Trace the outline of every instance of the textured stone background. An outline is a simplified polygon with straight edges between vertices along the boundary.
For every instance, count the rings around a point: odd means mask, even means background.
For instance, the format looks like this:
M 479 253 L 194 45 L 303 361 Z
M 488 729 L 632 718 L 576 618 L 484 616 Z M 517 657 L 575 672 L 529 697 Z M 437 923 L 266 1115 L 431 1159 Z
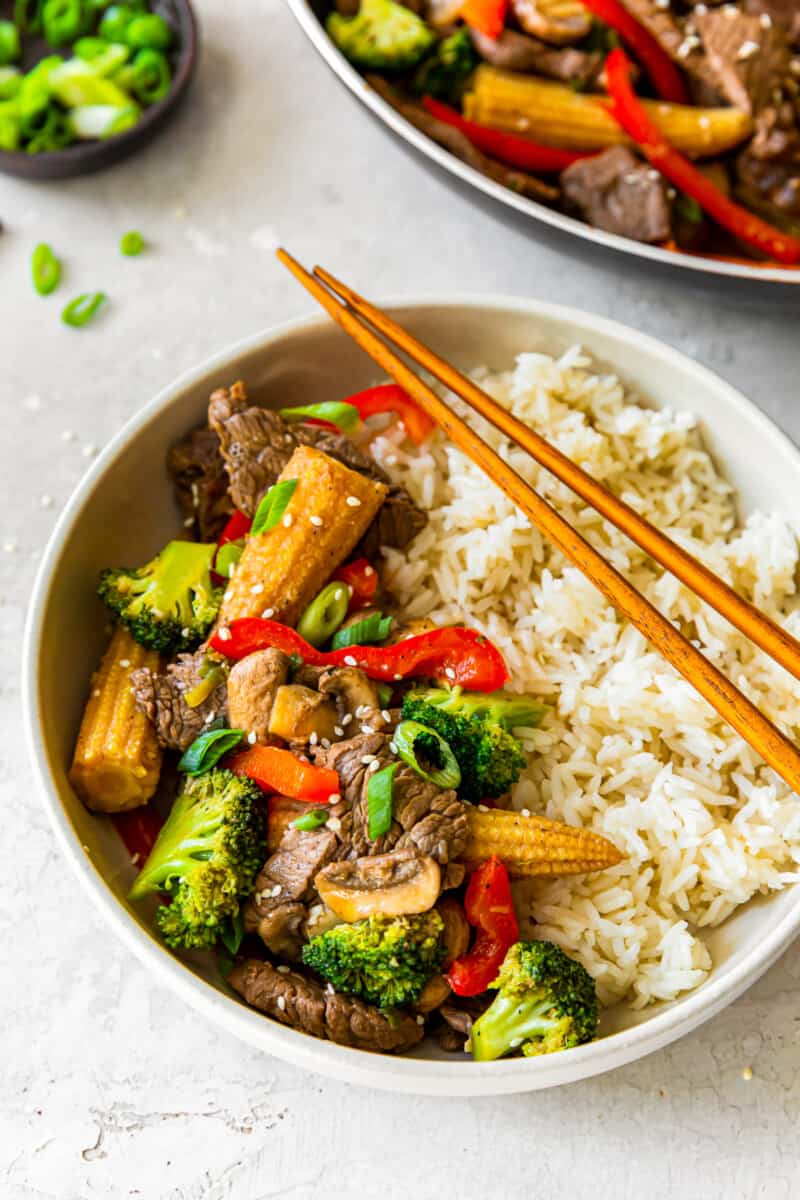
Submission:
M 676 278 L 631 269 L 622 259 L 591 255 L 565 240 L 543 242 L 519 224 L 511 226 L 425 170 L 364 114 L 312 54 L 279 0 L 201 0 L 205 53 L 193 98 L 175 128 L 141 157 L 93 179 L 35 187 L 0 178 L 0 333 L 3 505 L 0 560 L 0 772 L 3 824 L 0 840 L 0 1197 L 4 1200 L 231 1200 L 436 1197 L 593 1200 L 607 1196 L 789 1200 L 800 1195 L 797 1130 L 800 1111 L 797 985 L 800 955 L 793 950 L 746 996 L 703 1029 L 671 1048 L 613 1074 L 546 1094 L 466 1102 L 396 1097 L 331 1083 L 259 1055 L 211 1028 L 152 982 L 102 925 L 57 853 L 34 788 L 20 729 L 17 661 L 30 583 L 55 516 L 94 453 L 132 412 L 181 371 L 239 336 L 310 310 L 304 296 L 269 254 L 278 236 L 304 259 L 319 258 L 371 293 L 455 289 L 492 290 L 549 298 L 606 313 L 677 345 L 744 389 L 797 437 L 797 307 L 730 287 L 709 293 Z M 50 301 L 37 298 L 27 280 L 30 250 L 43 238 L 63 252 L 67 266 L 64 290 Z M 61 297 L 99 286 L 112 300 L 103 318 L 79 333 L 59 325 Z M 118 236 L 131 226 L 143 230 L 153 248 L 137 261 L 117 254 Z

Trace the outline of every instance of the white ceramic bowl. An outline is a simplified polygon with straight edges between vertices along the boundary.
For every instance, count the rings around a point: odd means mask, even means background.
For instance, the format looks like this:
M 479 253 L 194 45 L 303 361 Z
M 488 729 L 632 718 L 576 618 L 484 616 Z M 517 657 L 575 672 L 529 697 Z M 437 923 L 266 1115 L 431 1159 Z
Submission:
M 287 324 L 232 347 L 177 381 L 132 419 L 97 460 L 63 512 L 46 551 L 32 599 L 24 649 L 24 703 L 31 748 L 50 819 L 63 850 L 94 904 L 157 980 L 208 1017 L 254 1046 L 303 1066 L 349 1081 L 396 1091 L 465 1096 L 533 1090 L 581 1079 L 630 1061 L 672 1041 L 713 1015 L 755 981 L 789 944 L 800 928 L 800 892 L 795 888 L 751 903 L 707 938 L 716 966 L 708 981 L 686 997 L 636 1013 L 620 1008 L 606 1014 L 604 1038 L 592 1044 L 548 1057 L 477 1064 L 464 1057 L 445 1056 L 430 1044 L 403 1058 L 374 1055 L 313 1039 L 269 1020 L 229 995 L 207 961 L 183 962 L 160 945 L 143 918 L 125 899 L 133 870 L 111 825 L 87 812 L 71 790 L 66 774 L 91 672 L 104 647 L 103 612 L 93 593 L 98 570 L 107 563 L 145 560 L 176 531 L 177 517 L 163 460 L 167 446 L 203 417 L 211 389 L 243 377 L 255 399 L 274 406 L 340 397 L 378 380 L 373 363 L 327 318 Z M 501 370 L 522 350 L 560 351 L 577 341 L 655 406 L 685 407 L 699 413 L 710 448 L 738 489 L 743 512 L 757 506 L 777 510 L 793 521 L 800 482 L 800 456 L 790 442 L 747 400 L 708 371 L 669 348 L 615 323 L 557 306 L 501 297 L 456 299 L 444 297 L 393 305 L 393 313 L 412 331 L 465 369 L 482 362 Z

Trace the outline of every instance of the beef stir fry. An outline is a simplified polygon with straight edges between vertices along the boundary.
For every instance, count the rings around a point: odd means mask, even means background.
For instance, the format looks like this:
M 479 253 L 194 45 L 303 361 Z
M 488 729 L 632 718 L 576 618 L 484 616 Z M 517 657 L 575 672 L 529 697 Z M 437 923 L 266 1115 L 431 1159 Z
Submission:
M 117 625 L 93 681 L 70 773 L 88 808 L 112 816 L 139 869 L 129 896 L 147 906 L 160 936 L 171 950 L 216 952 L 226 982 L 245 1002 L 281 1023 L 358 1049 L 405 1052 L 437 1029 L 443 1044 L 486 1060 L 517 1052 L 535 1055 L 578 1045 L 597 1036 L 595 983 L 583 967 L 547 941 L 521 940 L 510 881 L 603 869 L 620 861 L 618 850 L 600 835 L 511 808 L 510 792 L 527 763 L 519 737 L 546 716 L 542 703 L 511 691 L 504 659 L 494 645 L 471 628 L 406 621 L 381 586 L 381 547 L 406 548 L 428 520 L 403 489 L 393 485 L 368 452 L 375 421 L 403 420 L 406 436 L 419 443 L 431 434 L 430 422 L 394 384 L 376 388 L 342 401 L 274 412 L 251 403 L 241 382 L 210 396 L 207 426 L 192 431 L 166 454 L 185 531 L 143 566 L 106 568 L 98 590 Z
M 736 0 L 691 4 L 681 0 L 359 0 L 337 0 L 326 21 L 330 38 L 382 96 L 419 130 L 488 177 L 610 233 L 688 253 L 790 266 L 800 265 L 800 10 L 788 0 Z

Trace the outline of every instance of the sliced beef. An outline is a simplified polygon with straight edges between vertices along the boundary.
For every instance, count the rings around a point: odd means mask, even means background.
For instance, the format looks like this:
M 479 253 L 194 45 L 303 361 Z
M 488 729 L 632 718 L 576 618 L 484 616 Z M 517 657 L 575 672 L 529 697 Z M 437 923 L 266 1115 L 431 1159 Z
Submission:
M 292 958 L 297 958 L 304 939 L 302 927 L 307 915 L 307 903 L 314 897 L 313 885 L 316 874 L 335 855 L 338 845 L 336 835 L 326 828 L 310 831 L 300 831 L 290 826 L 284 834 L 279 847 L 267 860 L 257 876 L 253 893 L 244 906 L 243 913 L 245 932 L 258 934 L 273 953 Z
M 217 435 L 207 427 L 200 427 L 193 430 L 172 447 L 167 453 L 167 469 L 173 480 L 176 497 L 187 527 L 192 523 L 193 531 L 202 541 L 215 541 L 233 510 L 233 505 L 228 493 L 228 483 Z
M 624 7 L 648 30 L 668 56 L 688 75 L 693 87 L 695 103 L 712 105 L 719 102 L 720 96 L 718 83 L 702 49 L 701 43 L 695 29 L 693 17 L 683 22 L 670 8 L 657 0 L 623 0 Z
M 213 719 L 227 715 L 227 689 L 224 681 L 219 684 L 204 702 L 195 707 L 188 707 L 183 695 L 201 682 L 200 668 L 206 654 L 202 648 L 192 654 L 180 654 L 161 674 L 142 667 L 131 673 L 131 683 L 137 705 L 154 725 L 159 743 L 163 748 L 184 751 Z
M 369 840 L 367 786 L 370 774 L 396 760 L 389 747 L 390 739 L 385 733 L 362 734 L 315 753 L 315 762 L 338 771 L 343 801 L 333 809 L 340 822 L 340 845 L 337 858 L 353 859 L 408 848 L 433 858 L 443 866 L 460 857 L 467 841 L 467 815 L 465 806 L 453 790 L 443 790 L 423 778 L 401 761 L 394 775 L 394 819 L 390 830 L 374 842 Z
M 268 729 L 273 704 L 278 688 L 287 681 L 289 674 L 289 657 L 276 648 L 270 647 L 253 653 L 235 663 L 229 673 L 227 685 L 228 712 L 231 726 L 255 734 L 255 740 L 261 744 L 274 744 L 278 741 L 270 735 Z
M 601 69 L 602 59 L 599 53 L 587 53 L 571 47 L 556 48 L 538 39 L 506 27 L 497 39 L 491 38 L 475 29 L 470 29 L 470 35 L 476 51 L 489 64 L 499 69 L 522 73 L 533 73 L 584 87 L 594 81 Z
M 759 16 L 748 14 L 730 5 L 694 14 L 694 20 L 719 90 L 730 103 L 748 112 L 757 112 L 768 103 L 789 77 L 791 49 L 785 32 L 773 23 L 765 24 Z
M 219 440 L 221 454 L 228 476 L 231 496 L 237 508 L 252 517 L 262 497 L 275 482 L 298 445 L 310 445 L 361 474 L 388 484 L 388 477 L 372 458 L 346 437 L 309 425 L 288 426 L 276 412 L 249 404 L 243 383 L 238 382 L 229 389 L 220 389 L 212 394 L 209 404 L 209 424 Z M 416 506 L 403 487 L 391 486 L 386 499 L 356 552 L 375 554 L 382 544 L 403 549 L 428 522 L 425 513 Z
M 409 1050 L 424 1038 L 424 1029 L 410 1016 L 393 1013 L 391 1019 L 376 1008 L 358 999 L 331 992 L 296 971 L 280 972 L 268 962 L 246 959 L 237 964 L 229 976 L 229 984 L 250 1005 L 282 1023 L 317 1037 L 360 1049 L 381 1052 L 395 1052 Z
M 749 208 L 792 235 L 800 236 L 800 121 L 797 106 L 786 95 L 776 103 L 766 105 L 756 117 L 756 133 L 750 143 L 736 158 L 736 196 Z
M 796 0 L 744 0 L 742 7 L 746 12 L 767 17 L 777 26 L 785 32 L 791 44 L 796 48 L 800 48 L 800 6 Z
M 423 106 L 404 98 L 380 76 L 368 75 L 367 82 L 388 103 L 416 128 L 476 171 L 520 194 L 554 205 L 559 199 L 559 190 L 533 176 L 503 165 L 489 158 L 472 145 L 461 131 L 432 117 Z
M 648 243 L 665 241 L 670 235 L 670 210 L 665 181 L 661 175 L 636 159 L 630 150 L 620 146 L 610 148 L 595 156 L 574 163 L 561 173 L 561 183 L 565 196 L 589 224 L 612 233 Z

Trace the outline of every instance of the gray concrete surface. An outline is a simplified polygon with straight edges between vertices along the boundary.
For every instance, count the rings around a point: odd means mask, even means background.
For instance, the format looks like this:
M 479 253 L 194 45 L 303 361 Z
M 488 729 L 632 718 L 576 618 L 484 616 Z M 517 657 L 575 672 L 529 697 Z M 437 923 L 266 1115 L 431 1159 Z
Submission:
M 99 921 L 60 857 L 39 806 L 20 731 L 18 657 L 29 587 L 54 518 L 93 455 L 132 412 L 185 368 L 240 336 L 311 309 L 303 294 L 270 255 L 278 238 L 303 259 L 320 259 L 371 294 L 470 289 L 543 297 L 605 313 L 676 345 L 738 385 L 795 437 L 800 437 L 798 303 L 729 285 L 707 291 L 677 276 L 645 271 L 504 220 L 432 174 L 375 125 L 313 55 L 279 0 L 200 0 L 205 49 L 194 96 L 175 126 L 142 156 L 92 179 L 32 187 L 0 176 L 0 377 L 3 501 L 0 535 L 0 776 L 3 822 L 0 838 L 0 1194 L 4 1200 L 118 1200 L 234 1200 L 435 1197 L 592 1200 L 607 1197 L 791 1200 L 800 1194 L 797 1131 L 800 1102 L 797 988 L 800 954 L 793 949 L 737 1004 L 683 1042 L 613 1074 L 547 1094 L 468 1102 L 397 1098 L 327 1082 L 261 1056 L 211 1028 L 152 982 Z M 59 295 L 43 301 L 28 283 L 28 256 L 38 240 L 48 240 L 65 256 L 65 282 Z M 107 290 L 111 304 L 96 324 L 76 333 L 58 323 L 63 298 L 95 287 Z M 132 261 L 118 255 L 118 238 L 128 228 L 139 228 L 150 242 L 147 254 Z

